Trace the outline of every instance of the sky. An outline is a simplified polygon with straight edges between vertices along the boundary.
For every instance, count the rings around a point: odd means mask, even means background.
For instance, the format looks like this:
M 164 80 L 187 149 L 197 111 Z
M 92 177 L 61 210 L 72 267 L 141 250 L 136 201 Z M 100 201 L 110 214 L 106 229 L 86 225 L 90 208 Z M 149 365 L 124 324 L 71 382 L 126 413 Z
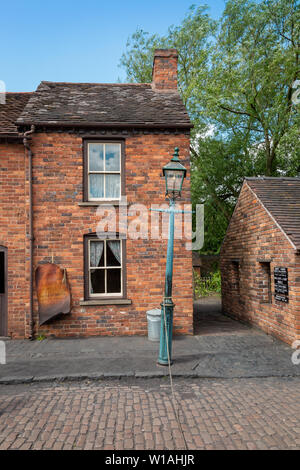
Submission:
M 224 0 L 204 0 L 200 2 L 189 0 L 154 0 L 150 1 L 140 0 L 49 0 L 14 0 L 8 1 L 0 0 L 0 81 L 5 81 L 6 91 L 16 91 L 20 92 L 33 91 L 42 80 L 52 81 L 112 83 L 125 80 L 125 71 L 119 67 L 120 58 L 126 47 L 126 40 L 138 27 L 151 33 L 165 34 L 170 25 L 180 24 L 191 4 L 208 4 L 212 18 L 219 18 L 224 8 Z

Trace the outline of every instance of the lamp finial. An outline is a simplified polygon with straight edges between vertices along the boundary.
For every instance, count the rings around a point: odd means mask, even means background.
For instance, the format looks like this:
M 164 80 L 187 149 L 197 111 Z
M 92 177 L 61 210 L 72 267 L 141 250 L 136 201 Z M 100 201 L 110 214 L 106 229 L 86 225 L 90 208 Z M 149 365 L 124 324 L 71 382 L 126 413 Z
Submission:
M 175 162 L 179 162 L 180 161 L 179 158 L 179 148 L 177 147 L 175 147 L 173 157 L 171 161 Z

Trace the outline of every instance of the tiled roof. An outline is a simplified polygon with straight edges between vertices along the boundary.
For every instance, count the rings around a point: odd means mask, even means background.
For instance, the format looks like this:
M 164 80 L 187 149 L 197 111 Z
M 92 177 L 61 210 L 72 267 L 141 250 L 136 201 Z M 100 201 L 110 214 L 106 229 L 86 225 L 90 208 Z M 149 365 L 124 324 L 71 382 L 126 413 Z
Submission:
M 298 251 L 300 248 L 300 178 L 295 178 L 265 177 L 263 178 L 246 178 L 247 183 L 267 210 L 275 220 L 291 241 Z
M 112 125 L 127 126 L 152 126 L 191 127 L 189 117 L 178 92 L 168 92 L 154 91 L 150 84 L 108 84 L 49 82 L 43 81 L 32 96 L 17 122 L 21 125 L 28 124 L 60 126 L 80 125 L 85 126 L 108 126 Z
M 16 120 L 22 112 L 29 99 L 32 95 L 32 93 L 6 93 L 5 98 L 5 104 L 0 104 L 0 136 L 4 137 L 8 136 L 10 137 L 14 137 L 18 136 L 17 128 L 15 124 Z

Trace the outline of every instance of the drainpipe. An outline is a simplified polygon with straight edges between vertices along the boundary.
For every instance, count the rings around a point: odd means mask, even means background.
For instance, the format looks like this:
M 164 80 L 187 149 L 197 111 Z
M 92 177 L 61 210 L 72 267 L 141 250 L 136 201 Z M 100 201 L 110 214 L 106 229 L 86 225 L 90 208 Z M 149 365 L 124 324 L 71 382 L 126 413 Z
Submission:
M 27 151 L 29 160 L 28 159 L 29 171 L 29 229 L 30 251 L 30 312 L 29 335 L 29 339 L 32 340 L 34 339 L 34 323 L 33 300 L 33 245 L 34 241 L 33 222 L 33 199 L 32 176 L 32 160 L 33 154 L 28 141 L 35 130 L 35 126 L 32 124 L 30 131 L 25 132 L 23 136 L 23 142 L 24 146 Z

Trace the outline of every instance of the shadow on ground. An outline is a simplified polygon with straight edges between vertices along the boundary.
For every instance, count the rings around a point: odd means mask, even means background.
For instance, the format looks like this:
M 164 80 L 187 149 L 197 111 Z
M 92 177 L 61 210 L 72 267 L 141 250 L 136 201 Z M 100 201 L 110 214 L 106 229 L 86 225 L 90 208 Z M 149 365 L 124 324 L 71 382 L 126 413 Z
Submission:
M 230 318 L 222 314 L 221 302 L 221 298 L 213 296 L 211 297 L 207 297 L 194 301 L 194 334 L 198 336 L 207 335 L 216 335 L 245 333 L 249 333 L 253 328 Z

